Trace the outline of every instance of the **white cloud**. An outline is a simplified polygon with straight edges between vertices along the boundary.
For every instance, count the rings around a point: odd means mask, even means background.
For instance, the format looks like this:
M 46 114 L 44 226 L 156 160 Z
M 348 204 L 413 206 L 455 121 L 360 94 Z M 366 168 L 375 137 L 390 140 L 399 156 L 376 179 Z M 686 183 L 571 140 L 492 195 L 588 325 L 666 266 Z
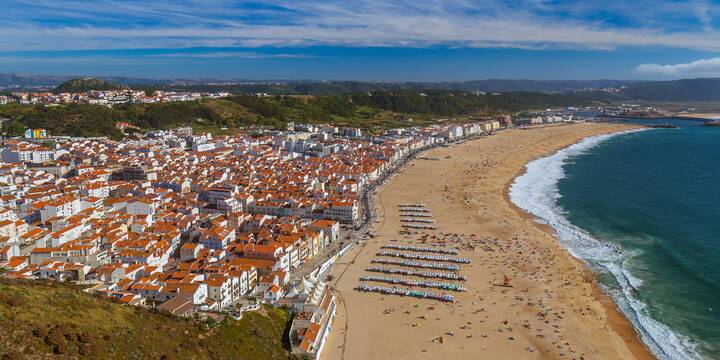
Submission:
M 667 65 L 653 64 L 643 64 L 636 67 L 635 72 L 639 74 L 654 75 L 679 76 L 720 76 L 720 57 L 714 57 L 716 58 L 703 59 L 685 63 Z
M 5 34 L 0 40 L 0 48 L 7 50 L 67 50 L 129 48 L 148 48 L 262 46 L 340 45 L 349 46 L 398 46 L 419 47 L 442 45 L 472 47 L 569 48 L 610 49 L 622 46 L 663 46 L 720 51 L 720 33 L 686 34 L 665 34 L 652 30 L 623 30 L 601 29 L 579 24 L 542 23 L 538 21 L 521 21 L 506 19 L 488 19 L 480 22 L 468 19 L 449 23 L 436 19 L 405 17 L 365 26 L 317 25 L 259 25 L 224 28 L 199 27 L 136 29 L 129 28 L 65 27 L 52 30 L 38 27 L 14 28 L 0 28 L 0 33 Z
M 520 1 L 516 3 L 497 0 L 422 0 L 356 0 L 351 2 L 336 0 L 266 0 L 260 6 L 242 1 L 157 1 L 150 2 L 98 0 L 91 2 L 37 0 L 26 2 L 15 0 L 16 6 L 6 7 L 0 15 L 0 49 L 7 51 L 44 50 L 201 47 L 339 45 L 348 46 L 397 46 L 420 47 L 437 45 L 470 47 L 571 48 L 609 49 L 626 46 L 661 46 L 716 51 L 720 51 L 720 33 L 710 27 L 716 9 L 706 1 L 689 2 L 659 1 L 621 1 L 550 3 L 538 0 Z M 693 29 L 680 31 L 665 29 L 675 14 L 689 14 L 700 23 Z M 616 26 L 592 16 L 608 11 L 629 17 L 630 25 Z
M 704 31 L 712 31 L 712 23 L 713 19 L 711 13 L 711 5 L 706 1 L 698 1 L 696 5 L 693 10 L 695 14 L 698 19 L 702 24 Z
M 206 52 L 173 52 L 161 54 L 157 54 L 145 55 L 145 57 L 166 58 L 178 58 L 201 59 L 214 59 L 216 58 L 221 59 L 225 58 L 246 59 L 259 59 L 282 58 L 306 58 L 317 57 L 312 55 L 300 54 L 278 53 L 277 54 L 253 52 L 241 52 L 235 51 L 221 52 L 210 51 Z

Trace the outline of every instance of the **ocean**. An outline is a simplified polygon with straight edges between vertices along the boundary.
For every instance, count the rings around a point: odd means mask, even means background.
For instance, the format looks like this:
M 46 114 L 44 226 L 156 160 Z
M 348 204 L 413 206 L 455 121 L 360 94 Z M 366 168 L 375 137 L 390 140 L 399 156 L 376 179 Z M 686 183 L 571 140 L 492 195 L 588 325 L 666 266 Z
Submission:
M 510 191 L 512 201 L 555 229 L 562 244 L 575 256 L 584 260 L 600 274 L 600 284 L 633 323 L 644 341 L 659 359 L 720 359 L 720 218 L 720 128 L 701 126 L 700 122 L 685 120 L 667 120 L 680 127 L 676 129 L 653 129 L 587 138 L 550 156 L 529 163 L 525 174 L 517 178 Z

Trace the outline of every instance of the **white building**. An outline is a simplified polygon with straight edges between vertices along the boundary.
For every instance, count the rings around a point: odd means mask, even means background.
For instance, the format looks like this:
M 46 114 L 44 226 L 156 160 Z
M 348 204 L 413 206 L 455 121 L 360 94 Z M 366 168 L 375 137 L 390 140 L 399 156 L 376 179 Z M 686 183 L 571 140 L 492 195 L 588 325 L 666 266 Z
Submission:
M 80 199 L 68 196 L 55 199 L 48 202 L 40 211 L 41 220 L 44 224 L 48 219 L 56 217 L 63 218 L 74 215 L 82 210 Z

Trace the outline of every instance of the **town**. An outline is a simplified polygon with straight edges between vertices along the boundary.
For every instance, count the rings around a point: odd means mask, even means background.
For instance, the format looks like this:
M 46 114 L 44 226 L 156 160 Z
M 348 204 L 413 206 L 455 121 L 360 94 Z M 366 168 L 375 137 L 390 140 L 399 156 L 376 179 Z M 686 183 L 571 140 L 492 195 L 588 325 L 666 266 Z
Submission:
M 161 102 L 194 101 L 206 98 L 220 98 L 230 96 L 230 94 L 225 92 L 210 93 L 200 92 L 186 92 L 164 91 L 157 90 L 150 93 L 142 90 L 123 89 L 113 90 L 100 91 L 94 90 L 82 92 L 62 92 L 58 93 L 50 92 L 13 92 L 8 95 L 0 95 L 0 105 L 11 103 L 45 105 L 50 106 L 77 103 L 81 103 L 110 106 L 121 104 L 156 103 Z
M 360 129 L 289 123 L 284 131 L 267 130 L 219 136 L 193 133 L 191 127 L 146 132 L 141 139 L 115 141 L 104 138 L 75 138 L 50 135 L 43 129 L 28 129 L 25 138 L 4 140 L 0 170 L 0 261 L 6 277 L 17 279 L 47 279 L 84 285 L 88 292 L 102 295 L 124 304 L 161 309 L 179 316 L 220 313 L 238 318 L 263 303 L 286 306 L 297 313 L 293 326 L 293 350 L 313 357 L 321 351 L 334 317 L 336 301 L 322 278 L 335 261 L 366 233 L 371 217 L 366 193 L 420 150 L 478 136 L 489 135 L 512 124 L 509 115 L 469 123 L 389 130 L 380 135 L 366 136 Z

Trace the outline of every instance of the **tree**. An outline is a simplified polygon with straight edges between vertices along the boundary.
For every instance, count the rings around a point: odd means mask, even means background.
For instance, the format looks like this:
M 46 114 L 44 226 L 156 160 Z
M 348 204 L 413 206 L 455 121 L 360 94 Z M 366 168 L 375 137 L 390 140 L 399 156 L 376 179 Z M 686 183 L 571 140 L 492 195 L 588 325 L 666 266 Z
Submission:
M 14 119 L 9 121 L 4 122 L 2 127 L 2 131 L 5 135 L 13 137 L 20 136 L 24 135 L 26 128 L 19 120 Z

